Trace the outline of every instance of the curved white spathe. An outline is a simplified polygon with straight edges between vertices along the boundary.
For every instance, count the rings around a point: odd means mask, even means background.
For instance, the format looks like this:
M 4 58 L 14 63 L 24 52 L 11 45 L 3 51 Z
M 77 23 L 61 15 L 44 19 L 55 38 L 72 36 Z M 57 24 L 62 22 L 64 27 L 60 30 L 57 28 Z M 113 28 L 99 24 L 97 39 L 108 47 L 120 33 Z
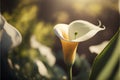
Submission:
M 101 29 L 101 27 L 98 27 L 101 26 L 101 22 L 100 21 L 100 25 L 98 26 L 97 26 L 87 21 L 81 20 L 77 20 L 72 22 L 68 25 L 66 24 L 59 24 L 55 25 L 54 30 L 55 34 L 61 39 L 66 40 L 72 42 L 81 42 L 87 40 L 91 38 L 98 32 L 105 29 L 104 25 Z
M 65 24 L 57 24 L 58 25 L 55 25 L 54 30 L 55 34 L 61 39 L 66 40 L 68 40 L 64 37 L 70 35 L 68 33 L 69 25 Z
M 5 18 L 0 14 L 0 32 L 1 32 L 3 33 L 0 33 L 1 35 L 0 39 L 1 37 L 0 42 L 2 43 L 2 47 L 4 45 L 6 47 L 12 48 L 17 46 L 18 45 L 22 42 L 22 37 L 20 33 L 17 29 L 7 22 Z M 10 44 L 10 45 L 9 46 L 9 44 Z
M 12 48 L 18 45 L 22 42 L 22 37 L 19 31 L 11 25 L 5 21 L 5 23 L 3 29 L 4 30 L 5 30 L 7 34 L 11 37 L 12 43 L 12 47 L 11 45 Z

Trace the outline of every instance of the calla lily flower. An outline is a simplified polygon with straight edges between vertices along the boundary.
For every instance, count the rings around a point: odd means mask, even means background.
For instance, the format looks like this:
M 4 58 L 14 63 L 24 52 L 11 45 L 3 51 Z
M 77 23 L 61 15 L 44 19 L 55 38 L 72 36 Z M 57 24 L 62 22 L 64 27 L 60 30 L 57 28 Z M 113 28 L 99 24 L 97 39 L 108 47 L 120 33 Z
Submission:
M 103 27 L 99 27 L 101 26 L 101 22 L 99 20 L 99 26 L 97 26 L 87 21 L 81 20 L 77 20 L 72 22 L 68 25 L 66 24 L 59 24 L 55 25 L 54 30 L 55 34 L 60 38 L 62 45 L 64 56 L 64 60 L 66 64 L 73 64 L 75 59 L 76 50 L 79 42 L 85 41 L 91 38 L 98 32 L 105 29 L 104 25 Z
M 5 18 L 0 14 L 0 46 L 2 46 L 2 49 L 6 49 L 4 50 L 6 51 L 19 45 L 22 41 L 22 37 L 20 33 L 17 29 L 7 22 Z

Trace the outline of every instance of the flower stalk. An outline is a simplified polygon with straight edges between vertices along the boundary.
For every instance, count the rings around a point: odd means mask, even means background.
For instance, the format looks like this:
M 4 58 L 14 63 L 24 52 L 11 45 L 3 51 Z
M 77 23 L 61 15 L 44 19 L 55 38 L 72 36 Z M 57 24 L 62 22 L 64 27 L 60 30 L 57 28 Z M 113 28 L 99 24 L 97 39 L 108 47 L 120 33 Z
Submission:
M 68 75 L 68 80 L 72 80 L 72 65 L 68 65 L 67 67 Z

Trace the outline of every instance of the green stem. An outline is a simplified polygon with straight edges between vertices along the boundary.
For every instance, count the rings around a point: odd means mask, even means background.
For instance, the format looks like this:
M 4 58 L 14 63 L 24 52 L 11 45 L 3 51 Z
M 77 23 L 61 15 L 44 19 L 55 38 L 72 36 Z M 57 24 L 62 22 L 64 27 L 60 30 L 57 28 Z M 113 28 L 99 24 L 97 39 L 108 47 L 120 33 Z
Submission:
M 67 66 L 68 68 L 68 80 L 72 80 L 72 66 Z

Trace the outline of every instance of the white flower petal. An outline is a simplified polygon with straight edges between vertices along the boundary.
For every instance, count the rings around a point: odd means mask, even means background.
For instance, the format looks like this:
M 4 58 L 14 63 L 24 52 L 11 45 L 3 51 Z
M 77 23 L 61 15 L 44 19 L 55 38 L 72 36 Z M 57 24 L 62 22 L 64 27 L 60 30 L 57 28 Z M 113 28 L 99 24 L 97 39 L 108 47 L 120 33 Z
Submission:
M 101 26 L 101 22 L 99 20 L 99 26 L 98 26 L 95 25 L 87 21 L 81 20 L 77 20 L 75 21 L 74 21 L 68 25 L 66 24 L 57 24 L 54 28 L 55 34 L 61 39 L 66 40 L 72 42 L 80 42 L 90 39 L 92 37 L 98 32 L 105 29 L 104 25 L 102 28 L 98 27 Z
M 31 41 L 31 47 L 34 48 L 38 49 L 41 55 L 44 56 L 47 61 L 50 67 L 51 66 L 52 68 L 52 65 L 53 67 L 56 61 L 56 59 L 52 52 L 51 48 L 44 45 L 37 41 L 35 36 L 33 35 L 31 38 L 30 43 Z
M 46 67 L 43 63 L 43 62 L 39 60 L 35 60 L 36 65 L 37 63 L 39 73 L 43 76 L 48 77 L 49 79 L 50 76 Z
M 56 61 L 56 59 L 52 52 L 51 48 L 48 47 L 44 45 L 39 43 L 39 50 L 42 56 L 44 56 L 50 66 L 54 66 L 54 65 Z
M 22 39 L 22 37 L 18 30 L 7 22 L 5 18 L 0 14 L 0 42 L 3 44 L 1 44 L 3 48 L 4 45 L 4 49 L 7 49 L 5 50 L 15 47 L 21 43 Z
M 90 52 L 93 53 L 100 54 L 102 50 L 106 47 L 109 42 L 110 41 L 105 41 L 97 45 L 91 45 L 89 48 Z
M 79 42 L 87 40 L 94 36 L 96 33 L 100 31 L 105 29 L 105 27 L 101 28 L 98 26 L 94 25 L 91 23 L 86 21 L 80 20 L 75 20 L 77 21 L 73 21 L 69 26 L 69 37 L 70 41 L 77 42 Z M 76 32 L 76 36 L 75 34 Z
M 12 48 L 18 45 L 22 42 L 22 37 L 18 30 L 11 25 L 9 23 L 5 22 L 4 27 L 4 29 L 6 32 L 11 38 L 12 42 L 12 47 L 11 45 Z M 4 35 L 4 34 L 3 33 L 3 35 Z
M 54 31 L 55 33 L 60 39 L 67 40 L 66 36 L 67 38 L 68 36 L 68 30 L 69 26 L 66 24 L 57 24 L 56 26 L 55 24 Z

